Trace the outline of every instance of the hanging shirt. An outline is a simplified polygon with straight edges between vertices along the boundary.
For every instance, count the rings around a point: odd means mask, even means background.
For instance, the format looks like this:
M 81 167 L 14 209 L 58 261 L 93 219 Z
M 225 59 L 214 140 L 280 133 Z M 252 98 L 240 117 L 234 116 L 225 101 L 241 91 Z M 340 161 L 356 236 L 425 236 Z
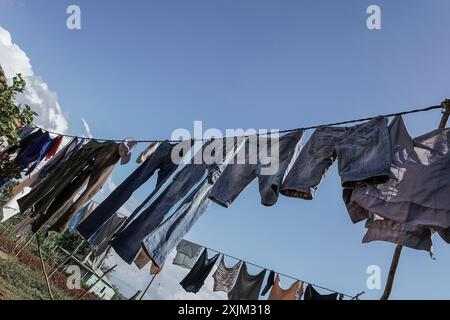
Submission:
M 172 264 L 180 266 L 187 269 L 192 269 L 192 268 L 200 255 L 202 251 L 202 247 L 186 240 L 182 240 L 176 247 L 177 253 Z
M 274 271 L 270 271 L 270 273 L 267 279 L 266 285 L 265 286 L 261 293 L 262 297 L 263 295 L 264 297 L 271 288 L 274 284 L 275 278 L 275 273 Z
M 265 276 L 266 270 L 262 270 L 261 272 L 256 275 L 250 275 L 247 270 L 247 265 L 244 261 L 240 270 L 239 275 L 235 284 L 232 290 L 228 294 L 229 300 L 258 300 L 263 282 Z
M 240 261 L 232 267 L 228 268 L 225 263 L 224 255 L 223 254 L 219 266 L 213 275 L 214 283 L 213 291 L 222 291 L 227 293 L 231 291 L 238 275 L 242 262 Z
M 281 288 L 279 276 L 277 275 L 272 289 L 269 295 L 268 300 L 299 300 L 299 299 L 303 293 L 303 282 L 298 280 L 293 283 L 289 288 L 285 290 L 285 289 Z
M 47 161 L 56 155 L 57 152 L 62 142 L 64 136 L 60 135 L 58 137 L 54 139 L 54 142 L 48 153 L 46 155 L 45 160 Z
M 186 292 L 196 293 L 200 290 L 215 264 L 219 256 L 219 254 L 214 255 L 212 258 L 208 259 L 207 248 L 203 252 L 191 270 L 186 277 L 179 284 L 184 288 Z
M 308 284 L 307 288 L 306 288 L 304 296 L 304 300 L 337 300 L 339 295 L 338 293 L 334 293 L 330 294 L 322 295 L 315 290 L 312 285 Z

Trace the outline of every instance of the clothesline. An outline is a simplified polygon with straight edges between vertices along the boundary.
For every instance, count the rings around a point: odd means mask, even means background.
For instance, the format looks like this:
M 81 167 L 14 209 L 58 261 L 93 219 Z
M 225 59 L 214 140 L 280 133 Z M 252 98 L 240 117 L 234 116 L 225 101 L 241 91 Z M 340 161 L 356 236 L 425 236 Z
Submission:
M 320 286 L 316 284 L 300 279 L 296 278 L 295 277 L 272 270 L 279 275 L 286 277 L 295 281 L 299 281 L 330 292 L 337 293 L 343 296 L 343 297 L 347 297 L 352 299 L 356 299 L 361 295 L 365 293 L 365 292 L 358 293 L 358 294 L 354 296 L 346 294 L 326 287 Z M 222 252 L 215 249 L 210 248 L 200 244 L 195 243 L 191 241 L 190 242 L 203 248 L 217 253 L 236 260 L 239 261 L 245 262 L 246 264 L 251 265 L 260 269 L 267 270 L 271 270 L 265 267 L 239 258 Z
M 316 125 L 305 127 L 281 130 L 275 133 L 286 133 L 298 131 L 315 129 L 321 127 L 328 126 L 332 126 L 356 123 L 375 119 L 379 117 L 392 117 L 396 116 L 429 111 L 431 110 L 443 108 L 443 104 L 428 107 L 415 109 L 394 113 L 375 116 L 332 123 Z M 119 143 L 123 141 L 123 139 L 110 139 L 104 138 L 86 137 L 75 135 L 65 134 L 52 131 L 45 129 L 33 124 L 33 126 L 37 128 L 45 131 L 52 134 L 69 138 L 75 138 L 105 142 L 115 142 Z M 150 139 L 148 140 L 133 140 L 137 143 L 153 143 L 166 141 L 174 143 L 178 143 L 184 140 L 170 140 L 166 139 L 164 140 Z M 244 137 L 264 135 L 270 135 L 275 132 L 269 132 L 264 134 L 244 135 L 239 137 Z M 198 141 L 199 142 L 212 140 L 210 139 L 191 139 L 194 141 Z
M 342 293 L 338 291 L 327 288 L 310 282 L 300 279 L 294 277 L 280 272 L 276 272 L 274 269 L 273 271 L 280 275 L 293 280 L 296 281 L 300 281 L 306 284 L 309 284 L 315 287 L 331 292 L 340 294 L 345 297 L 347 297 L 353 299 L 357 298 L 365 292 L 362 292 L 354 296 Z M 224 253 L 215 249 L 199 244 L 189 241 L 201 247 L 206 249 L 223 255 L 230 258 L 240 261 L 242 261 L 248 264 L 261 269 L 268 270 L 270 270 L 267 268 L 256 264 L 236 257 L 229 254 Z M 126 217 L 126 215 L 122 213 L 118 212 L 117 213 L 118 215 Z M 93 203 L 99 204 L 99 202 L 92 200 Z

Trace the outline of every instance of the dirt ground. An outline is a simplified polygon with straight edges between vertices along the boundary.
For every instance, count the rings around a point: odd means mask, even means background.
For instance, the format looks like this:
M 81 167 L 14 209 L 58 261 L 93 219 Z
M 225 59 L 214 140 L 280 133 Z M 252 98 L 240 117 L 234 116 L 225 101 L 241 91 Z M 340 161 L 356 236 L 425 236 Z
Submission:
M 4 270 L 0 270 L 0 299 L 12 299 L 16 300 L 25 299 L 41 298 L 45 299 L 46 291 L 45 279 L 43 275 L 40 259 L 24 249 L 17 258 L 9 254 L 14 250 L 15 243 L 1 236 L 0 237 L 0 261 Z M 51 287 L 57 291 L 59 295 L 58 299 L 76 299 L 82 295 L 85 291 L 84 289 L 67 289 L 67 278 L 62 272 L 56 272 L 51 279 Z M 89 293 L 82 299 L 97 300 L 96 296 Z M 45 292 L 29 293 L 35 290 L 38 285 L 40 291 Z M 15 288 L 15 284 L 19 282 L 20 279 L 21 288 Z M 48 265 L 46 270 L 51 270 Z M 25 297 L 21 297 L 23 291 Z

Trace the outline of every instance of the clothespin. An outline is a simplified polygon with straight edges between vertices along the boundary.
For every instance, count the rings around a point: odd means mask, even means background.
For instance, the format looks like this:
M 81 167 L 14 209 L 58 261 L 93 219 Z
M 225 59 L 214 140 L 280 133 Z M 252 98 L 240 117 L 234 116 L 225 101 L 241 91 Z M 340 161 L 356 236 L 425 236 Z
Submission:
M 442 116 L 439 128 L 445 128 L 445 127 L 450 115 L 450 99 L 446 99 L 441 103 L 443 116 Z

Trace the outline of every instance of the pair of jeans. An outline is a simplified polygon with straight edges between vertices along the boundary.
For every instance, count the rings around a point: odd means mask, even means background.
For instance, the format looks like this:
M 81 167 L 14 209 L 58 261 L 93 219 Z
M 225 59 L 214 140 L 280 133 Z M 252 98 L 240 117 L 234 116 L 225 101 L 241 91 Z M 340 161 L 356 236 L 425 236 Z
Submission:
M 144 239 L 142 245 L 152 260 L 159 268 L 163 267 L 166 258 L 190 230 L 195 223 L 208 208 L 210 204 L 210 200 L 206 197 L 212 186 L 206 178 L 182 203 L 175 212 L 175 213 L 162 223 L 157 229 Z
M 286 176 L 281 189 L 283 195 L 311 200 L 329 168 L 337 158 L 339 173 L 341 178 L 342 186 L 346 188 L 354 188 L 363 184 L 375 184 L 387 182 L 390 176 L 391 156 L 391 149 L 386 117 L 379 117 L 373 120 L 351 127 L 320 127 L 316 129 L 310 139 L 300 153 L 292 168 Z
M 237 156 L 244 159 L 246 163 L 232 163 L 228 164 L 223 173 L 212 189 L 209 198 L 215 202 L 225 207 L 229 207 L 239 195 L 254 179 L 258 178 L 261 203 L 266 206 L 272 206 L 277 202 L 281 186 L 285 175 L 289 170 L 292 160 L 297 158 L 304 133 L 303 131 L 296 131 L 277 138 L 260 137 L 249 137 L 246 141 L 244 147 L 240 149 Z
M 131 197 L 133 193 L 152 177 L 158 169 L 158 176 L 155 188 L 151 193 L 149 198 L 153 197 L 159 190 L 167 179 L 176 169 L 178 165 L 171 160 L 171 153 L 175 145 L 166 141 L 160 144 L 154 153 L 117 187 L 92 213 L 89 217 L 82 222 L 78 227 L 79 233 L 86 239 L 91 238 L 119 209 Z M 130 218 L 131 220 L 136 213 L 140 211 L 139 207 Z
M 175 176 L 169 186 L 138 216 L 124 227 L 112 241 L 112 246 L 114 249 L 123 260 L 131 264 L 141 248 L 141 242 L 157 228 L 163 221 L 165 217 L 176 204 L 181 200 L 205 178 L 205 187 L 203 194 L 208 190 L 206 184 L 215 182 L 223 167 L 231 158 L 241 145 L 233 140 L 223 139 L 209 141 L 202 146 L 200 151 L 193 158 L 194 161 L 185 165 Z M 187 227 L 182 233 L 186 232 L 192 225 L 192 223 L 184 223 L 192 218 L 194 222 L 206 209 L 208 202 L 204 196 L 197 198 L 196 203 L 198 202 L 201 207 L 197 212 L 194 206 L 183 214 L 180 213 L 180 220 L 173 225 L 173 229 L 182 221 L 184 221 L 179 225 Z M 195 192 L 190 195 L 193 197 L 197 194 Z M 203 156 L 199 159 L 199 155 Z M 173 239 L 180 239 L 176 237 Z

